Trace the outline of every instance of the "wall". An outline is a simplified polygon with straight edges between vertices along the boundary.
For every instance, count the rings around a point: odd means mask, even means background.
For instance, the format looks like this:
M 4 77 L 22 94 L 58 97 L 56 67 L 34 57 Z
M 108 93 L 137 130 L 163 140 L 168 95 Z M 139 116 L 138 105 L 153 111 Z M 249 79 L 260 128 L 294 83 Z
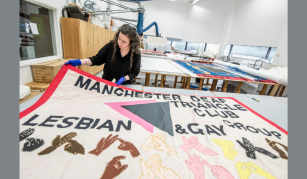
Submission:
M 281 38 L 278 44 L 276 52 L 272 63 L 275 64 L 279 65 L 283 65 L 283 67 L 288 67 L 288 25 L 287 23 L 284 27 Z M 280 54 L 279 55 L 279 56 L 276 55 Z
M 146 10 L 144 23 L 144 27 L 146 27 L 155 20 L 158 23 L 159 31 L 162 35 L 164 32 L 166 37 L 171 38 L 182 39 L 183 41 L 194 42 L 221 43 L 221 35 L 223 32 L 225 23 L 228 17 L 229 9 L 233 0 L 210 0 L 200 1 L 194 5 L 188 3 L 187 4 L 188 0 L 182 0 L 173 2 L 164 0 L 156 0 L 152 1 L 148 1 L 144 2 L 144 6 Z M 138 19 L 136 15 L 132 13 L 126 13 L 119 15 L 122 17 Z M 130 7 L 137 8 L 138 6 L 137 4 L 117 1 L 122 4 Z M 143 34 L 150 35 L 155 35 L 154 30 L 156 28 L 152 28 L 147 31 Z M 122 23 L 119 23 L 119 27 Z
M 235 10 L 229 34 L 227 38 L 227 43 L 232 44 L 242 45 L 265 46 L 277 47 L 287 20 L 287 0 L 237 0 L 236 3 L 236 10 Z
M 186 15 L 188 4 L 181 2 L 175 2 L 163 0 L 156 0 L 152 1 L 145 1 L 144 4 L 145 10 L 144 28 L 151 24 L 154 20 L 158 25 L 159 33 L 163 34 L 164 32 L 166 37 L 173 38 L 182 39 L 184 35 L 184 31 L 186 23 Z M 125 13 L 121 14 L 116 14 L 116 16 L 126 18 L 137 19 L 137 13 Z M 120 3 L 129 7 L 138 8 L 138 4 L 118 1 Z M 154 29 L 155 30 L 154 26 L 144 33 L 146 35 L 155 35 Z M 124 23 L 119 21 L 118 26 L 120 26 Z M 138 23 L 133 23 L 136 24 Z
M 184 34 L 183 41 L 196 42 L 204 42 L 209 43 L 220 44 L 222 40 L 222 36 L 225 26 L 229 11 L 228 10 L 231 5 L 232 1 L 230 0 L 207 0 L 203 1 L 198 1 L 195 5 L 187 4 L 187 12 L 186 17 Z

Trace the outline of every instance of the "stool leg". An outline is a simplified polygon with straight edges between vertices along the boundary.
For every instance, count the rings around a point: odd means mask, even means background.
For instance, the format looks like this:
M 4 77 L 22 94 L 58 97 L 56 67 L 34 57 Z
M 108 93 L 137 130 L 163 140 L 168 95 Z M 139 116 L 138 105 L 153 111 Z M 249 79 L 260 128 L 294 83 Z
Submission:
M 243 82 L 240 82 L 236 91 L 236 93 L 240 93 L 240 90 Z
M 260 95 L 265 95 L 266 90 L 268 85 L 266 84 L 265 83 L 260 93 Z
M 225 80 L 224 86 L 222 90 L 222 92 L 226 92 L 228 83 L 228 80 Z
M 149 86 L 150 77 L 150 73 L 146 73 L 145 84 L 145 86 Z
M 156 74 L 155 81 L 155 85 L 154 85 L 156 88 L 158 79 L 158 74 Z
M 175 76 L 174 87 L 175 88 L 176 88 L 178 76 Z
M 191 77 L 187 77 L 186 87 L 185 85 L 186 89 L 189 89 L 190 85 L 190 83 Z
M 161 75 L 161 82 L 160 87 L 163 87 L 164 85 L 164 83 L 165 79 L 164 81 L 165 75 Z
M 199 85 L 198 90 L 202 90 L 204 79 L 205 78 L 200 78 L 200 82 Z
M 283 86 L 282 87 L 278 96 L 281 97 L 282 97 L 283 92 L 284 92 L 286 86 L 281 85 Z
M 280 85 L 274 85 L 270 93 L 269 92 L 269 96 L 275 96 L 276 93 L 279 88 Z

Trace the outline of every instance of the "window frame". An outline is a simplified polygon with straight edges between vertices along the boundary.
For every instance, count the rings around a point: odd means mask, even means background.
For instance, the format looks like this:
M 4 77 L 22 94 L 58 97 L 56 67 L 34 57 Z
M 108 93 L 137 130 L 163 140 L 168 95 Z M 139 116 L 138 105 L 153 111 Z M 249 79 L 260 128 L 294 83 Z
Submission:
M 201 43 L 203 42 L 186 42 L 186 46 L 185 50 L 187 50 L 188 46 L 188 43 Z M 207 43 L 203 43 L 206 44 L 204 46 L 204 47 L 203 51 L 204 49 L 204 53 L 207 45 Z
M 183 42 L 185 41 L 181 41 L 177 40 L 179 41 L 173 40 L 171 42 L 171 48 L 173 44 L 173 42 Z M 185 46 L 184 50 L 186 50 L 187 46 L 187 43 L 189 42 L 185 42 Z M 180 48 L 179 50 L 181 50 Z
M 276 47 L 268 47 L 268 49 L 266 55 L 264 59 L 268 60 L 269 55 L 270 57 L 271 49 L 274 48 L 278 48 Z M 232 49 L 234 45 L 232 44 L 231 44 L 229 52 L 228 56 L 227 54 L 228 57 L 232 55 Z M 274 63 L 272 62 L 268 61 L 270 62 L 266 62 L 269 63 Z
M 60 26 L 60 17 L 61 17 L 58 12 L 59 12 L 59 8 L 55 6 L 45 2 L 41 0 L 24 0 L 24 1 L 49 9 L 53 11 L 54 27 L 55 45 L 56 45 L 57 55 L 50 56 L 37 58 L 20 61 L 19 62 L 20 68 L 36 64 L 50 61 L 58 59 L 63 58 L 62 43 L 61 31 Z

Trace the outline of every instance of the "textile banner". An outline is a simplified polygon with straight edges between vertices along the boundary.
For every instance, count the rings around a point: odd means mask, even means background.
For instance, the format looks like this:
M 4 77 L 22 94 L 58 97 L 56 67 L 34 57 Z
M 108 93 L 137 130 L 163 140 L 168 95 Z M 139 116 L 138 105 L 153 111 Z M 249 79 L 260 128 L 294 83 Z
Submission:
M 128 179 L 165 179 L 193 179 L 216 178 L 221 179 L 242 178 L 287 178 L 288 152 L 287 143 L 288 135 L 287 131 L 260 115 L 240 102 L 233 98 L 226 98 L 150 93 L 127 88 L 91 75 L 72 66 L 66 65 L 61 69 L 44 94 L 33 106 L 20 113 L 20 178 L 54 179 L 58 178 L 73 179 L 94 179 L 98 178 L 109 179 L 115 178 Z

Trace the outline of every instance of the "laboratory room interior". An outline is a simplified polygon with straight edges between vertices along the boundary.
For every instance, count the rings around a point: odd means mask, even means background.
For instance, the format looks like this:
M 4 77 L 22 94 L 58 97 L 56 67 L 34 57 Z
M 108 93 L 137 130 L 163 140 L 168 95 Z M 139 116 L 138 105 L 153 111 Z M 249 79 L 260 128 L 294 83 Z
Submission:
M 119 149 L 127 146 L 133 158 L 150 151 L 164 160 L 158 172 L 149 167 L 149 157 L 140 158 L 142 169 L 144 159 L 150 176 L 131 172 L 131 178 L 159 178 L 162 171 L 161 167 L 172 166 L 165 157 L 185 153 L 187 162 L 178 165 L 187 167 L 181 170 L 175 167 L 164 168 L 168 171 L 172 168 L 172 178 L 194 178 L 193 161 L 199 160 L 198 155 L 192 156 L 194 150 L 211 157 L 217 155 L 222 158 L 226 143 L 232 153 L 226 156 L 217 164 L 214 159 L 197 162 L 201 166 L 205 166 L 206 175 L 210 172 L 209 178 L 218 178 L 223 175 L 211 166 L 222 166 L 224 159 L 226 171 L 223 176 L 227 178 L 239 178 L 244 177 L 237 167 L 242 163 L 233 163 L 232 169 L 229 162 L 237 162 L 242 161 L 252 179 L 260 175 L 251 168 L 257 168 L 265 173 L 265 177 L 282 178 L 287 174 L 287 156 L 288 98 L 288 0 L 283 0 L 20 0 L 19 32 L 20 84 L 20 113 L 26 125 L 36 130 L 21 131 L 23 137 L 33 133 L 41 126 L 52 129 L 65 128 L 77 130 L 91 124 L 91 128 L 103 130 L 108 127 L 113 136 L 103 135 L 104 139 L 97 145 L 110 145 L 114 142 L 121 142 Z M 115 110 L 125 117 L 131 119 L 129 123 L 118 116 L 100 126 L 104 119 L 84 111 L 84 117 L 90 118 L 88 123 L 73 117 L 72 111 L 78 112 L 86 108 L 92 112 L 101 104 L 95 100 L 106 95 L 111 95 L 106 113 L 112 117 Z M 59 150 L 54 147 L 55 143 L 63 141 L 71 145 L 79 145 L 78 151 L 65 146 L 69 153 L 87 155 L 91 149 L 84 142 L 80 148 L 82 140 L 77 137 L 71 140 L 77 133 L 59 133 L 63 138 L 53 140 L 51 148 L 43 150 L 45 146 L 38 149 L 38 155 L 49 156 Z M 220 136 L 233 132 L 245 132 L 243 143 L 219 139 L 211 139 L 212 147 L 207 148 L 191 135 Z M 136 126 L 151 131 L 152 140 L 147 139 L 143 146 L 138 146 L 136 141 L 133 145 L 128 133 L 117 136 L 117 132 L 127 131 Z M 97 172 L 103 178 L 130 178 L 128 173 L 121 173 L 133 166 L 119 163 L 125 159 L 119 158 L 115 164 L 118 168 Z M 222 121 L 219 125 L 195 124 L 177 124 L 173 116 L 189 118 L 214 117 Z M 57 120 L 41 116 L 40 105 L 47 105 L 59 112 L 50 115 L 58 116 Z M 126 104 L 128 97 L 139 111 L 130 106 L 116 106 L 115 101 Z M 177 136 L 187 145 L 175 145 L 177 139 L 172 142 L 169 137 Z M 255 121 L 246 124 L 235 119 L 240 116 Z M 281 168 L 274 171 L 263 164 L 268 161 L 272 167 L 280 164 Z M 67 106 L 71 112 L 58 110 L 54 104 Z M 260 135 L 265 138 L 258 145 L 252 135 Z M 89 106 L 84 108 L 74 106 L 90 99 Z M 255 146 L 254 151 L 245 155 L 248 143 Z M 164 124 L 156 124 L 158 117 L 163 114 Z M 89 154 L 98 155 L 106 149 L 97 150 Z M 263 158 L 263 162 L 252 160 L 252 165 L 247 159 Z M 67 169 L 67 176 L 78 178 Z M 134 102 L 144 97 L 148 102 Z M 61 116 L 72 117 L 61 122 Z M 152 111 L 146 112 L 150 105 L 146 103 L 152 104 Z M 24 163 L 20 165 L 24 170 L 28 165 Z M 174 100 L 164 104 L 162 100 Z M 169 122 L 175 127 L 167 127 Z M 163 132 L 156 134 L 156 129 Z M 24 156 L 24 161 L 31 156 Z M 272 162 L 271 158 L 279 158 Z M 81 168 L 80 176 L 84 176 Z M 190 109 L 191 113 L 183 111 Z M 161 105 L 159 109 L 154 105 Z M 264 126 L 259 125 L 264 121 Z

